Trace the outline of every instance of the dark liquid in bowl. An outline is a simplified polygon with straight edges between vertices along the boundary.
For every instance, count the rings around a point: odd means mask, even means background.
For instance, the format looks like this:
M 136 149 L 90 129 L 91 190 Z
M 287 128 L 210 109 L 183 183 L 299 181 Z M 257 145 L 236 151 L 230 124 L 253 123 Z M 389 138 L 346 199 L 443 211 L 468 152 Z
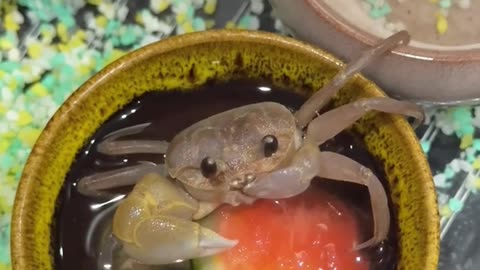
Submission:
M 213 84 L 191 92 L 173 91 L 147 94 L 139 98 L 109 119 L 94 135 L 88 143 L 79 153 L 68 175 L 58 202 L 53 232 L 52 246 L 57 270 L 109 269 L 109 266 L 101 267 L 97 265 L 100 244 L 107 235 L 113 213 L 115 202 L 110 201 L 110 199 L 85 197 L 79 194 L 75 186 L 77 181 L 82 177 L 98 172 L 135 164 L 140 160 L 144 161 L 163 162 L 163 155 L 134 155 L 109 157 L 95 151 L 96 146 L 106 134 L 124 127 L 149 122 L 154 122 L 141 134 L 135 135 L 136 138 L 170 140 L 180 131 L 194 123 L 211 115 L 243 105 L 265 101 L 275 101 L 295 110 L 307 99 L 303 96 L 263 83 L 247 81 L 236 81 L 225 84 Z M 371 238 L 372 224 L 369 196 L 365 187 L 337 181 L 326 180 L 312 182 L 318 187 L 336 194 L 355 210 L 360 226 L 362 241 Z M 362 142 L 350 134 L 344 132 L 320 147 L 323 149 L 338 152 L 354 159 L 368 167 L 384 182 L 383 172 L 364 148 Z M 391 232 L 387 240 L 378 246 L 364 251 L 363 257 L 371 261 L 372 270 L 392 270 L 396 268 L 397 257 L 395 228 L 396 224 L 393 219 Z M 131 269 L 190 269 L 189 263 L 150 268 L 144 266 Z M 126 194 L 130 189 L 115 190 L 115 194 Z M 110 269 L 120 269 L 115 264 Z M 90 226 L 95 222 L 97 226 Z

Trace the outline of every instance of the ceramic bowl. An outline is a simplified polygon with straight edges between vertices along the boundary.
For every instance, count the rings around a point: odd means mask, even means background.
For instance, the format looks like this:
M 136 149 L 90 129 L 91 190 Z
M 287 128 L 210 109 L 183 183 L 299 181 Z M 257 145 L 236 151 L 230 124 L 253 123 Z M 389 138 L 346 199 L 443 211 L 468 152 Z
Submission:
M 467 45 L 440 49 L 424 44 L 416 44 L 413 40 L 409 46 L 400 47 L 362 72 L 369 78 L 374 81 L 392 97 L 411 100 L 426 105 L 442 105 L 475 104 L 480 103 L 480 93 L 478 73 L 480 72 L 480 44 L 477 49 Z M 283 0 L 269 0 L 276 14 L 295 37 L 316 45 L 332 53 L 344 61 L 349 61 L 362 50 L 378 42 L 379 38 L 349 22 L 328 6 L 325 0 L 301 0 L 297 1 Z M 357 8 L 345 5 L 347 11 L 352 18 Z
M 34 146 L 20 181 L 14 205 L 12 228 L 12 261 L 14 270 L 46 270 L 55 269 L 51 249 L 52 223 L 57 199 L 68 171 L 78 152 L 100 126 L 113 114 L 136 97 L 151 91 L 167 91 L 180 88 L 194 89 L 212 80 L 229 80 L 238 77 L 263 80 L 309 94 L 328 82 L 343 64 L 337 59 L 321 50 L 295 40 L 268 33 L 230 30 L 214 30 L 169 38 L 142 48 L 126 55 L 108 66 L 90 79 L 70 96 L 52 118 Z M 421 270 L 436 270 L 439 251 L 438 217 L 435 192 L 429 166 L 413 131 L 409 125 L 402 117 L 384 114 L 371 113 L 369 117 L 362 118 L 353 128 L 363 139 L 369 151 L 379 162 L 385 171 L 394 207 L 394 215 L 397 225 L 399 260 L 398 269 Z M 334 107 L 362 97 L 384 96 L 383 92 L 374 84 L 359 74 L 350 80 L 334 100 Z M 195 68 L 192 76 L 192 64 Z

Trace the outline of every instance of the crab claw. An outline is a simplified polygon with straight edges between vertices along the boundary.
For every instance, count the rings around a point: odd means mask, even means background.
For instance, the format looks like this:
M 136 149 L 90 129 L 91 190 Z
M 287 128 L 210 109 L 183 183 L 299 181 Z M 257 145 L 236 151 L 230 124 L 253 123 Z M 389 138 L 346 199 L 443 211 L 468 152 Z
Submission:
M 129 256 L 143 264 L 157 265 L 166 264 L 217 254 L 236 245 L 238 241 L 226 239 L 213 231 L 203 227 L 191 220 L 199 210 L 199 203 L 192 198 L 181 188 L 162 176 L 155 174 L 149 174 L 140 181 L 125 200 L 119 206 L 115 214 L 113 222 L 113 234 L 122 241 L 124 250 Z
M 214 232 L 201 226 L 197 223 L 181 219 L 164 216 L 158 216 L 143 221 L 138 225 L 134 233 L 135 237 L 134 243 L 128 243 L 124 244 L 124 250 L 128 255 L 144 264 L 157 265 L 164 264 L 168 264 L 201 257 L 214 255 L 236 245 L 237 241 L 226 239 Z

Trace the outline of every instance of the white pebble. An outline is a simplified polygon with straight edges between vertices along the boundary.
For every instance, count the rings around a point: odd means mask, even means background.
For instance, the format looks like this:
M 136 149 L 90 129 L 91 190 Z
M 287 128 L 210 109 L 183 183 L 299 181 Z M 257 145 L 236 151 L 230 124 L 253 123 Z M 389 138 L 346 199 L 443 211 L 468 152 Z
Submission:
M 20 59 L 20 52 L 17 48 L 13 48 L 9 50 L 7 55 L 7 59 L 11 61 L 19 61 Z
M 123 22 L 127 16 L 129 11 L 128 7 L 126 5 L 122 5 L 124 6 L 119 7 L 117 11 L 117 18 L 118 20 Z
M 85 39 L 85 43 L 89 44 L 95 40 L 95 35 L 93 31 L 91 31 L 87 30 L 85 35 L 86 35 Z
M 46 113 L 46 109 L 44 108 L 40 108 L 36 109 L 34 114 L 32 114 L 32 119 L 34 123 L 39 124 L 44 122 L 45 115 Z
M 84 21 L 86 22 L 87 28 L 91 29 L 95 29 L 96 27 L 94 14 L 90 12 L 86 12 L 84 16 Z
M 13 17 L 14 21 L 18 24 L 23 24 L 24 22 L 24 18 L 22 14 L 17 10 L 14 10 L 12 16 L 13 14 Z
M 29 78 L 29 80 L 26 79 L 26 82 L 33 82 L 34 77 L 35 78 L 39 78 L 40 76 L 48 67 L 50 65 L 48 59 L 44 59 L 34 60 L 27 58 L 23 59 L 22 64 L 23 66 L 27 66 L 30 68 L 24 72 L 23 71 L 23 75 Z
M 162 33 L 166 35 L 170 35 L 172 33 L 175 26 L 162 21 L 159 21 L 158 25 L 157 26 L 158 32 Z
M 449 117 L 447 113 L 443 110 L 439 111 L 437 111 L 436 114 L 437 123 L 446 122 L 444 121 L 449 121 L 448 118 Z
M 28 47 L 32 44 L 36 44 L 38 43 L 38 39 L 36 37 L 29 35 L 27 35 L 24 39 L 24 43 L 26 47 Z
M 5 86 L 1 88 L 0 95 L 0 99 L 2 102 L 3 103 L 12 104 L 12 103 L 14 100 L 14 96 L 11 90 Z
M 451 135 L 455 132 L 455 128 L 451 125 L 446 125 L 441 127 L 440 128 L 441 130 L 445 135 L 449 136 Z
M 445 193 L 437 192 L 437 200 L 439 205 L 441 205 L 445 204 L 449 201 L 450 197 L 446 194 Z
M 459 160 L 457 159 L 452 160 L 449 164 L 450 168 L 456 173 L 458 173 L 460 171 L 460 167 Z
M 147 34 L 142 39 L 139 44 L 140 47 L 142 47 L 157 41 L 161 39 L 160 38 L 153 35 Z
M 160 13 L 161 11 L 160 7 L 165 6 L 165 3 L 169 3 L 170 5 L 170 0 L 150 0 L 150 4 L 149 6 L 151 10 L 155 13 Z
M 465 184 L 468 190 L 469 189 L 473 191 L 475 191 L 477 190 L 476 185 L 476 178 L 474 174 L 469 172 L 465 179 Z
M 251 0 L 251 4 L 250 8 L 252 13 L 259 15 L 264 11 L 264 4 L 262 0 Z
M 103 43 L 101 40 L 94 40 L 92 43 L 93 48 L 98 49 L 100 49 L 102 47 Z
M 142 21 L 144 22 L 145 30 L 148 33 L 155 32 L 153 31 L 158 31 L 157 26 L 158 28 L 159 21 L 157 17 L 153 16 L 149 10 L 145 10 L 141 13 Z
M 80 60 L 78 55 L 76 55 L 72 50 L 70 53 L 69 51 L 67 58 L 66 56 L 65 62 L 66 64 L 71 66 L 78 65 Z
M 185 33 L 184 29 L 182 28 L 184 27 L 178 26 L 177 26 L 175 30 L 175 34 L 177 35 L 181 35 Z
M 58 107 L 54 101 L 53 100 L 51 96 L 48 96 L 38 99 L 38 106 L 35 107 L 39 108 L 43 108 L 44 109 L 40 115 L 41 115 L 41 118 L 43 118 L 43 122 L 45 122 L 46 123 L 49 119 L 56 111 Z
M 177 14 L 181 13 L 185 13 L 188 9 L 188 3 L 184 2 L 180 3 L 176 5 L 173 5 L 172 8 L 173 13 Z
M 39 19 L 39 18 L 37 14 L 29 10 L 29 11 L 26 12 L 27 14 L 28 19 L 31 24 L 34 25 L 38 25 L 40 20 Z
M 115 10 L 112 4 L 103 2 L 99 5 L 98 9 L 104 16 L 111 20 L 114 19 L 115 14 Z
M 6 119 L 10 121 L 17 121 L 18 117 L 18 113 L 14 111 L 8 111 L 6 114 Z
M 451 135 L 454 133 L 455 129 L 453 122 L 449 115 L 444 111 L 439 111 L 436 116 L 435 126 L 441 129 L 442 132 L 446 135 Z
M 282 20 L 276 19 L 275 18 L 274 26 L 275 30 L 280 31 L 284 30 L 284 26 L 282 22 L 280 21 Z
M 450 185 L 446 182 L 446 178 L 444 174 L 442 173 L 438 174 L 433 177 L 434 182 L 436 187 L 447 187 Z
M 144 22 L 145 27 L 145 31 L 148 33 L 157 32 L 167 35 L 171 34 L 174 28 L 174 26 L 169 24 L 164 21 L 161 21 L 156 17 L 148 11 L 146 11 L 142 13 L 142 18 Z
M 24 72 L 23 74 L 22 72 L 22 75 L 24 79 L 24 80 L 26 83 L 30 83 L 34 82 L 37 78 L 34 77 L 32 73 L 28 73 Z
M 46 116 L 45 120 L 45 124 L 49 121 L 51 117 L 55 114 L 58 109 L 59 108 L 55 105 L 56 106 L 49 107 L 48 110 L 48 114 Z
M 252 30 L 258 30 L 260 27 L 260 21 L 258 17 L 256 16 L 251 16 L 250 22 L 249 25 L 249 29 Z
M 471 164 L 468 162 L 464 160 L 461 160 L 459 164 L 460 165 L 460 169 L 465 172 L 469 172 L 473 169 Z
M 469 148 L 465 149 L 465 153 L 468 155 L 466 156 L 470 155 L 474 155 L 476 151 L 473 147 L 467 147 Z

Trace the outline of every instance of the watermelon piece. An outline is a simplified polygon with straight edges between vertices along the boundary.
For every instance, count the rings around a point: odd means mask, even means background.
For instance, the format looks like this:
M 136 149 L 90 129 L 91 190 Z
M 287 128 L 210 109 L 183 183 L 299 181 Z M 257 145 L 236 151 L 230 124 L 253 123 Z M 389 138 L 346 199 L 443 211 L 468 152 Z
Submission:
M 298 269 L 349 270 L 369 270 L 369 262 L 362 257 L 361 253 L 352 249 L 359 240 L 359 234 L 356 219 L 353 210 L 349 209 L 346 204 L 328 193 L 317 190 L 310 190 L 303 194 L 292 198 L 277 201 L 267 200 L 260 200 L 250 206 L 223 206 L 214 213 L 202 220 L 202 225 L 214 230 L 227 238 L 239 240 L 239 244 L 233 248 L 216 256 L 194 259 L 193 264 L 195 270 L 278 270 L 285 269 L 294 270 Z

